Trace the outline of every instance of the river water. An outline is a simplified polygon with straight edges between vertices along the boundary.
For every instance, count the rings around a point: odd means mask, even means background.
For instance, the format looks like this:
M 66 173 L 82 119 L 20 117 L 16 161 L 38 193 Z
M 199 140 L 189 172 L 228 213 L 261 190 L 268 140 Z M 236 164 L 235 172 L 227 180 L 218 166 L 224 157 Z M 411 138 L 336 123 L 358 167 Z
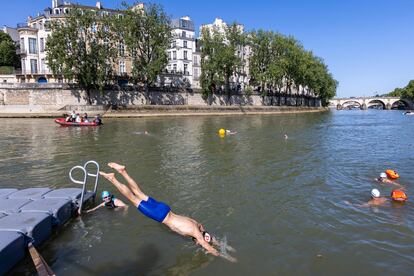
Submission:
M 163 225 L 145 217 L 131 206 L 127 212 L 100 209 L 94 213 L 73 219 L 38 249 L 57 275 L 309 275 L 390 274 L 411 275 L 414 268 L 414 212 L 412 200 L 403 205 L 391 203 L 382 207 L 362 208 L 344 202 L 359 204 L 369 201 L 371 188 L 377 188 L 387 196 L 393 187 L 376 184 L 372 179 L 387 168 L 397 169 L 401 176 L 399 182 L 406 187 L 409 196 L 414 194 L 413 182 L 414 118 L 397 111 L 336 111 L 308 114 L 215 117 L 211 116 L 125 119 L 107 119 L 101 128 L 61 128 L 49 119 L 0 119 L 0 187 L 73 187 L 67 174 L 71 167 L 92 159 L 98 161 L 106 172 L 112 171 L 104 164 L 114 161 L 125 164 L 131 176 L 139 182 L 146 193 L 169 204 L 175 213 L 190 216 L 203 223 L 207 229 L 235 248 L 238 262 L 233 263 L 205 254 L 188 239 L 174 234 Z M 27 257 L 12 273 L 29 275 L 34 273 L 33 265 Z M 100 179 L 99 191 L 108 190 L 127 202 L 105 179 Z M 238 134 L 221 138 L 216 134 L 219 128 L 237 130 Z M 150 134 L 142 134 L 146 129 Z

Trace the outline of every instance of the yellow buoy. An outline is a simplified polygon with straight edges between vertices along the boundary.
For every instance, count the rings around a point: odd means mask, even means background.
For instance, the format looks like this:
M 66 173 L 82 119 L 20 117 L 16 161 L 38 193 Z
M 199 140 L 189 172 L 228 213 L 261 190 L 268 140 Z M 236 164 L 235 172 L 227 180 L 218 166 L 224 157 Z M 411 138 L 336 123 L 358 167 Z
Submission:
M 221 128 L 221 130 L 220 128 L 218 132 L 220 136 L 224 136 L 226 132 L 225 129 Z

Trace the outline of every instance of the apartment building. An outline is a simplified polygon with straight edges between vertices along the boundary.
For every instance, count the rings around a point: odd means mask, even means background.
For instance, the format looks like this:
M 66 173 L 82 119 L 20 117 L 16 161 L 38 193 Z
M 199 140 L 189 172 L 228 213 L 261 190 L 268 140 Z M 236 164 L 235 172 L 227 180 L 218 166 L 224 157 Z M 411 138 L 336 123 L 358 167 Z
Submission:
M 249 63 L 249 59 L 251 55 L 251 47 L 247 45 L 240 45 L 237 50 L 236 55 L 242 59 L 243 65 L 238 75 L 234 75 L 231 80 L 230 84 L 232 89 L 238 90 L 242 90 L 248 85 L 250 80 Z M 214 30 L 220 32 L 221 34 L 225 34 L 225 31 L 228 25 L 225 21 L 219 18 L 216 18 L 213 23 L 201 25 L 199 29 L 199 38 L 202 39 L 202 35 L 203 29 L 208 29 L 212 31 Z M 237 27 L 243 34 L 244 30 L 244 26 L 238 23 Z
M 194 23 L 189 16 L 185 16 L 178 19 L 174 19 L 171 21 L 172 35 L 172 39 L 170 47 L 167 51 L 168 63 L 165 71 L 161 77 L 161 85 L 182 86 L 193 86 L 193 55 L 196 49 L 195 40 L 195 30 Z
M 19 82 L 36 82 L 40 83 L 53 82 L 64 82 L 61 78 L 55 79 L 51 71 L 47 65 L 45 48 L 47 40 L 51 33 L 50 23 L 55 20 L 64 20 L 65 15 L 74 7 L 78 8 L 94 10 L 98 12 L 102 15 L 119 14 L 121 11 L 113 9 L 104 8 L 101 2 L 96 2 L 96 6 L 86 6 L 59 0 L 52 0 L 52 7 L 45 8 L 43 13 L 39 13 L 36 17 L 29 17 L 26 23 L 17 24 L 17 29 L 19 36 L 20 46 L 21 64 L 22 70 L 16 77 Z M 125 57 L 121 57 L 118 62 L 114 66 L 118 75 L 122 77 L 131 72 L 131 62 L 125 54 Z M 119 45 L 119 50 L 122 54 L 125 50 L 124 45 Z

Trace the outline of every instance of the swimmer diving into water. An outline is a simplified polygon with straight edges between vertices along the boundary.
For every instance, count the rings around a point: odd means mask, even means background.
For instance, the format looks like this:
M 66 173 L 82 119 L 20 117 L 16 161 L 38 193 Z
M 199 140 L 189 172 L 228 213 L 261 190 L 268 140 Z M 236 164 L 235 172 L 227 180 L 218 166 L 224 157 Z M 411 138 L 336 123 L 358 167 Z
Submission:
M 208 233 L 207 233 L 202 225 L 193 219 L 173 213 L 168 205 L 162 202 L 157 201 L 142 192 L 138 185 L 128 174 L 124 166 L 114 163 L 109 163 L 108 166 L 114 169 L 121 174 L 128 184 L 127 186 L 119 182 L 115 177 L 114 173 L 108 173 L 100 172 L 100 174 L 107 179 L 127 198 L 134 204 L 141 213 L 148 217 L 164 224 L 169 227 L 173 231 L 184 236 L 192 237 L 197 244 L 200 245 L 211 254 L 215 256 L 220 256 L 232 262 L 236 262 L 237 260 L 227 254 L 220 253 L 214 246 L 218 246 L 219 242 Z M 231 251 L 235 250 L 228 246 L 225 247 Z

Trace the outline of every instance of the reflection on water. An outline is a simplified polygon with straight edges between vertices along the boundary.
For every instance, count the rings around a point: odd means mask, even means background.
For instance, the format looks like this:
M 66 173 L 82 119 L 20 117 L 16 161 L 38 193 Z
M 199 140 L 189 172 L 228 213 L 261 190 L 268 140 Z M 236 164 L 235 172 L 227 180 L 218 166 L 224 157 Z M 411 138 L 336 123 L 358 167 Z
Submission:
M 107 275 L 120 274 L 143 275 L 250 275 L 367 274 L 375 273 L 388 274 L 397 270 L 401 274 L 409 275 L 414 262 L 414 213 L 411 201 L 401 205 L 391 203 L 385 207 L 363 208 L 348 205 L 343 202 L 362 203 L 368 201 L 371 188 L 376 187 L 386 196 L 391 190 L 391 186 L 380 186 L 372 180 L 382 171 L 388 168 L 396 169 L 402 177 L 399 182 L 406 187 L 409 196 L 413 194 L 412 183 L 414 119 L 395 111 L 337 111 L 319 114 L 299 114 L 272 116 L 184 117 L 133 119 L 108 119 L 101 128 L 68 128 L 56 126 L 51 119 L 0 119 L 0 187 L 31 187 L 35 186 L 70 187 L 68 171 L 73 166 L 91 159 L 97 160 L 106 172 L 111 170 L 104 165 L 110 161 L 126 164 L 131 175 L 138 180 L 145 192 L 169 204 L 176 213 L 191 216 L 204 224 L 208 231 L 220 237 L 227 237 L 228 243 L 237 249 L 235 256 L 239 262 L 235 264 L 205 254 L 189 240 L 170 232 L 165 226 L 145 218 L 131 206 L 127 213 L 103 209 L 73 220 L 57 233 L 40 250 L 58 275 Z M 19 274 L 34 274 L 31 262 L 26 260 L 12 273 Z M 220 139 L 216 132 L 221 128 L 236 130 L 237 134 Z M 109 183 L 101 178 L 99 187 L 119 195 Z M 142 134 L 146 129 L 150 135 Z

